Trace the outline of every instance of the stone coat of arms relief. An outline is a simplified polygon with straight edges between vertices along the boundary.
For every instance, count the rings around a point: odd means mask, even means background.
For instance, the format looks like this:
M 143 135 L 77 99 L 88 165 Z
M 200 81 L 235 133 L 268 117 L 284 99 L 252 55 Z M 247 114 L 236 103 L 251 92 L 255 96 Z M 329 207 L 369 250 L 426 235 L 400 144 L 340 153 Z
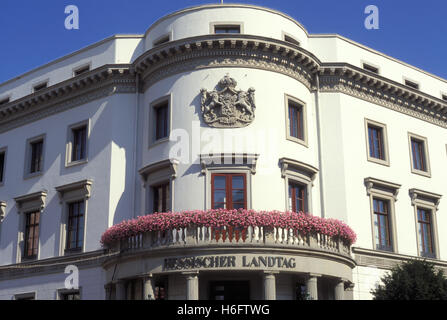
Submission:
M 255 89 L 251 88 L 246 91 L 236 90 L 237 83 L 236 80 L 227 75 L 219 82 L 218 86 L 219 90 L 209 92 L 205 89 L 201 89 L 201 110 L 204 121 L 210 126 L 216 128 L 240 128 L 245 127 L 252 123 L 255 117 L 255 99 L 254 97 Z

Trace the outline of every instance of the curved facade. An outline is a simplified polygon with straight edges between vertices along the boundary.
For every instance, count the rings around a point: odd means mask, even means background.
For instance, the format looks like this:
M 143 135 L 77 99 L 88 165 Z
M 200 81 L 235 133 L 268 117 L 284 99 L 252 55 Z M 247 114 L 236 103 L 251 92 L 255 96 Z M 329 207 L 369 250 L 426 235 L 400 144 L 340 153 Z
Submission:
M 383 274 L 395 264 L 416 257 L 431 258 L 439 268 L 445 266 L 447 240 L 437 229 L 444 221 L 442 204 L 447 118 L 442 92 L 447 92 L 446 81 L 339 36 L 311 35 L 297 22 L 283 13 L 264 8 L 244 5 L 209 5 L 186 9 L 167 16 L 154 23 L 143 36 L 115 36 L 0 85 L 0 99 L 9 99 L 0 108 L 0 154 L 4 156 L 0 190 L 1 222 L 0 298 L 7 299 L 32 296 L 43 299 L 62 298 L 71 293 L 86 299 L 224 299 L 236 295 L 242 299 L 370 299 L 370 291 Z M 221 230 L 197 226 L 162 232 L 148 232 L 101 247 L 101 234 L 114 224 L 149 213 L 213 209 L 305 212 L 326 219 L 338 219 L 350 225 L 358 235 L 353 247 L 321 233 L 301 235 L 289 229 L 248 227 L 243 238 L 229 226 Z M 77 265 L 81 289 L 64 289 L 64 265 Z M 112 47 L 110 54 L 99 54 Z M 35 86 L 47 82 L 42 90 Z M 13 163 L 14 157 L 26 161 Z

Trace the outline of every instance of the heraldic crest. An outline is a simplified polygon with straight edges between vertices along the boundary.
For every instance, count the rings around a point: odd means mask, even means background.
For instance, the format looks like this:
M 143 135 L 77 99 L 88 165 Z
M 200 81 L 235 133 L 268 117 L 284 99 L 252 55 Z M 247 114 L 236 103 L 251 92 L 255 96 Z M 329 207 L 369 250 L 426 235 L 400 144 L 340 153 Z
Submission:
M 204 120 L 209 126 L 217 128 L 238 128 L 245 127 L 252 123 L 255 117 L 255 108 L 256 110 L 254 95 L 255 89 L 251 88 L 246 91 L 236 90 L 237 82 L 227 74 L 219 83 L 218 86 L 220 90 L 208 92 L 206 89 L 201 89 L 201 96 L 202 94 L 201 105 L 202 115 Z

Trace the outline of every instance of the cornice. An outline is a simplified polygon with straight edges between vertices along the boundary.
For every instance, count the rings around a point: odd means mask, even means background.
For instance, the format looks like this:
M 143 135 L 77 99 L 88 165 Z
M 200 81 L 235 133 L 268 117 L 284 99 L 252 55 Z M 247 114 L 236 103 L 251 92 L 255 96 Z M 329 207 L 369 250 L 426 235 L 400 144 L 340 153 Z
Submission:
M 383 77 L 348 64 L 338 64 L 324 64 L 320 67 L 319 74 L 319 88 L 320 92 L 338 92 L 346 94 L 414 117 L 442 127 L 447 128 L 447 102 Z
M 29 95 L 17 100 L 12 101 L 0 107 L 0 133 L 10 130 L 23 124 L 41 119 L 51 115 L 91 101 L 117 93 L 134 93 L 136 90 L 135 82 L 136 83 L 135 77 L 132 73 L 130 65 L 106 65 L 89 72 L 57 84 L 38 92 Z
M 144 89 L 148 88 L 154 83 L 166 77 L 183 72 L 211 68 L 223 67 L 227 68 L 236 67 L 260 69 L 284 74 L 300 81 L 311 91 L 315 82 L 315 75 L 318 70 L 320 62 L 313 54 L 298 46 L 284 41 L 263 37 L 244 35 L 223 35 L 219 34 L 188 38 L 167 43 L 149 50 L 137 59 L 134 64 L 136 73 L 142 73 L 142 78 L 145 82 Z

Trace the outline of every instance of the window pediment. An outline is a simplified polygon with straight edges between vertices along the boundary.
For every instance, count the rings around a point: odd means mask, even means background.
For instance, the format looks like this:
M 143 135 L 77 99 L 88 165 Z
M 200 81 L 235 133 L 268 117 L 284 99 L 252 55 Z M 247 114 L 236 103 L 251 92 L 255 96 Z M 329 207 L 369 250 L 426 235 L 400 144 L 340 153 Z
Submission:
M 287 176 L 296 176 L 304 179 L 310 182 L 314 181 L 317 174 L 319 170 L 312 166 L 299 161 L 287 158 L 281 158 L 280 163 L 282 178 L 284 178 Z
M 40 211 L 45 207 L 45 203 L 47 194 L 47 191 L 40 191 L 35 193 L 34 193 L 14 198 L 15 201 L 19 210 L 18 212 L 20 213 L 34 211 Z
M 386 195 L 390 195 L 395 199 L 393 200 L 397 201 L 397 197 L 401 186 L 402 185 L 394 183 L 374 178 L 370 177 L 364 179 L 365 187 L 366 185 L 367 195 L 370 196 L 373 190 L 376 193 L 382 193 Z
M 428 204 L 434 206 L 438 211 L 438 208 L 442 195 L 413 188 L 409 190 L 409 192 L 411 200 L 412 205 L 414 206 L 418 204 Z
M 202 169 L 202 174 L 206 174 L 206 172 L 210 169 L 226 168 L 230 167 L 239 168 L 244 168 L 249 169 L 252 174 L 256 174 L 256 167 L 259 154 L 255 154 L 235 153 L 236 154 L 228 153 L 222 153 L 218 154 L 200 154 L 200 162 Z
M 162 179 L 171 179 L 169 178 L 175 179 L 177 175 L 177 169 L 179 162 L 177 159 L 169 159 L 165 160 L 152 164 L 148 165 L 139 170 L 139 174 L 140 174 L 144 184 L 146 184 L 150 181 L 154 182 Z
M 91 195 L 91 188 L 93 181 L 91 180 L 81 180 L 83 181 L 76 182 L 61 186 L 55 188 L 59 195 L 61 202 L 68 202 L 72 200 L 88 199 Z

